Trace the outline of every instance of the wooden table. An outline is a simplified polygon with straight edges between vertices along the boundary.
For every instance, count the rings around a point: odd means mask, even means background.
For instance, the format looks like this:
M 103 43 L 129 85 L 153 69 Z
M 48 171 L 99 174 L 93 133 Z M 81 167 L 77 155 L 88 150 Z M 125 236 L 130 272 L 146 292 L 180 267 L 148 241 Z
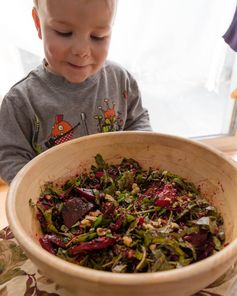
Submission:
M 8 225 L 7 219 L 6 216 L 5 207 L 5 203 L 8 187 L 9 186 L 2 184 L 4 185 L 0 185 L 0 229 L 2 229 L 6 226 Z

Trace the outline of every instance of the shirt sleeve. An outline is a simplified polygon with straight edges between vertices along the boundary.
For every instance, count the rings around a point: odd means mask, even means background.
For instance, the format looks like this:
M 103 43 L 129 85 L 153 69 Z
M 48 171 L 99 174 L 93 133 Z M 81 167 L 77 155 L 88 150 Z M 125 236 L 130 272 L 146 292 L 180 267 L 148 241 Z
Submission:
M 128 103 L 127 118 L 125 126 L 125 130 L 132 130 L 151 131 L 152 129 L 150 123 L 149 114 L 147 109 L 143 107 L 142 102 L 141 93 L 139 89 L 138 85 L 135 79 L 128 73 L 129 76 L 128 91 L 127 97 Z
M 22 104 L 18 104 L 13 95 L 12 97 L 5 97 L 2 103 L 0 111 L 0 174 L 1 178 L 9 184 L 21 168 L 33 158 L 36 154 L 31 144 L 32 132 L 32 122 L 29 115 L 29 110 Z

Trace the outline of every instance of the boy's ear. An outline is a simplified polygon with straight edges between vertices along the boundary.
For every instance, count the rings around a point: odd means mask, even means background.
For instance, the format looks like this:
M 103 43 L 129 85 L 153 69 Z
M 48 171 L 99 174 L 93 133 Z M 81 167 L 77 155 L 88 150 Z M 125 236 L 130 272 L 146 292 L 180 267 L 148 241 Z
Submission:
M 237 99 L 237 87 L 231 94 L 231 98 L 235 99 L 236 101 Z
M 38 14 L 38 13 L 35 7 L 33 7 L 32 11 L 32 15 L 35 25 L 36 28 L 38 33 L 39 38 L 42 39 L 41 27 L 40 20 Z

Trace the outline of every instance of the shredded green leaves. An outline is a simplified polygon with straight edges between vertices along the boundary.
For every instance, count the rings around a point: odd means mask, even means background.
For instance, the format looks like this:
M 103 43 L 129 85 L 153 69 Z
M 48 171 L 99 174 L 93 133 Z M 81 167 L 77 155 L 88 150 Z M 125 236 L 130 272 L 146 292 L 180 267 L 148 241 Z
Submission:
M 168 270 L 182 267 L 203 259 L 221 250 L 224 244 L 225 236 L 222 217 L 215 207 L 202 197 L 195 185 L 181 177 L 168 171 L 160 169 L 143 169 L 138 162 L 132 159 L 124 159 L 117 165 L 107 164 L 99 153 L 95 158 L 95 165 L 92 165 L 90 171 L 74 177 L 66 182 L 61 186 L 51 183 L 45 185 L 36 204 L 30 202 L 31 207 L 36 207 L 37 217 L 40 223 L 43 235 L 40 239 L 42 247 L 64 260 L 95 269 L 119 273 L 152 272 Z

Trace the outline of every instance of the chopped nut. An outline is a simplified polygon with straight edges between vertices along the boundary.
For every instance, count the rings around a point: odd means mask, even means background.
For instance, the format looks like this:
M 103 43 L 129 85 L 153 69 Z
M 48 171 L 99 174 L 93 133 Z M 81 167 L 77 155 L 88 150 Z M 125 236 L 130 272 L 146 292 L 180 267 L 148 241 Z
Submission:
M 140 190 L 139 186 L 135 183 L 132 184 L 132 188 L 133 190 L 131 192 L 132 195 L 134 195 L 140 192 Z
M 173 222 L 171 222 L 170 225 L 173 229 L 174 228 L 179 229 L 180 228 L 178 224 Z
M 111 195 L 107 194 L 105 195 L 105 199 L 109 201 L 114 202 L 115 200 Z
M 159 221 L 151 221 L 151 225 L 155 227 L 159 227 L 161 224 L 161 222 Z
M 127 236 L 123 236 L 123 242 L 126 246 L 130 246 L 132 242 L 132 238 Z
M 156 222 L 160 224 L 158 225 L 162 225 L 162 219 L 160 218 L 158 218 Z
M 93 212 L 89 212 L 89 215 L 94 217 L 98 217 L 101 213 L 101 211 L 97 209 L 97 210 Z
M 96 231 L 99 237 L 100 236 L 105 236 L 107 232 L 107 229 L 101 228 L 100 227 L 96 229 Z
M 86 214 L 85 219 L 92 221 L 95 221 L 96 219 L 96 217 L 94 216 L 87 215 Z
M 156 244 L 151 244 L 149 247 L 151 251 L 155 250 L 156 248 Z
M 85 226 L 91 226 L 91 221 L 87 219 L 83 219 L 81 222 L 82 225 Z
M 43 197 L 48 200 L 52 199 L 52 195 L 48 194 L 47 194 Z
M 134 189 L 138 187 L 139 188 L 137 184 L 135 183 L 132 184 L 132 189 Z
M 179 204 L 178 202 L 174 202 L 172 206 L 174 208 L 180 205 Z
M 151 224 L 150 223 L 146 224 L 144 222 L 143 227 L 146 229 L 150 229 L 150 230 L 154 229 L 154 226 Z

